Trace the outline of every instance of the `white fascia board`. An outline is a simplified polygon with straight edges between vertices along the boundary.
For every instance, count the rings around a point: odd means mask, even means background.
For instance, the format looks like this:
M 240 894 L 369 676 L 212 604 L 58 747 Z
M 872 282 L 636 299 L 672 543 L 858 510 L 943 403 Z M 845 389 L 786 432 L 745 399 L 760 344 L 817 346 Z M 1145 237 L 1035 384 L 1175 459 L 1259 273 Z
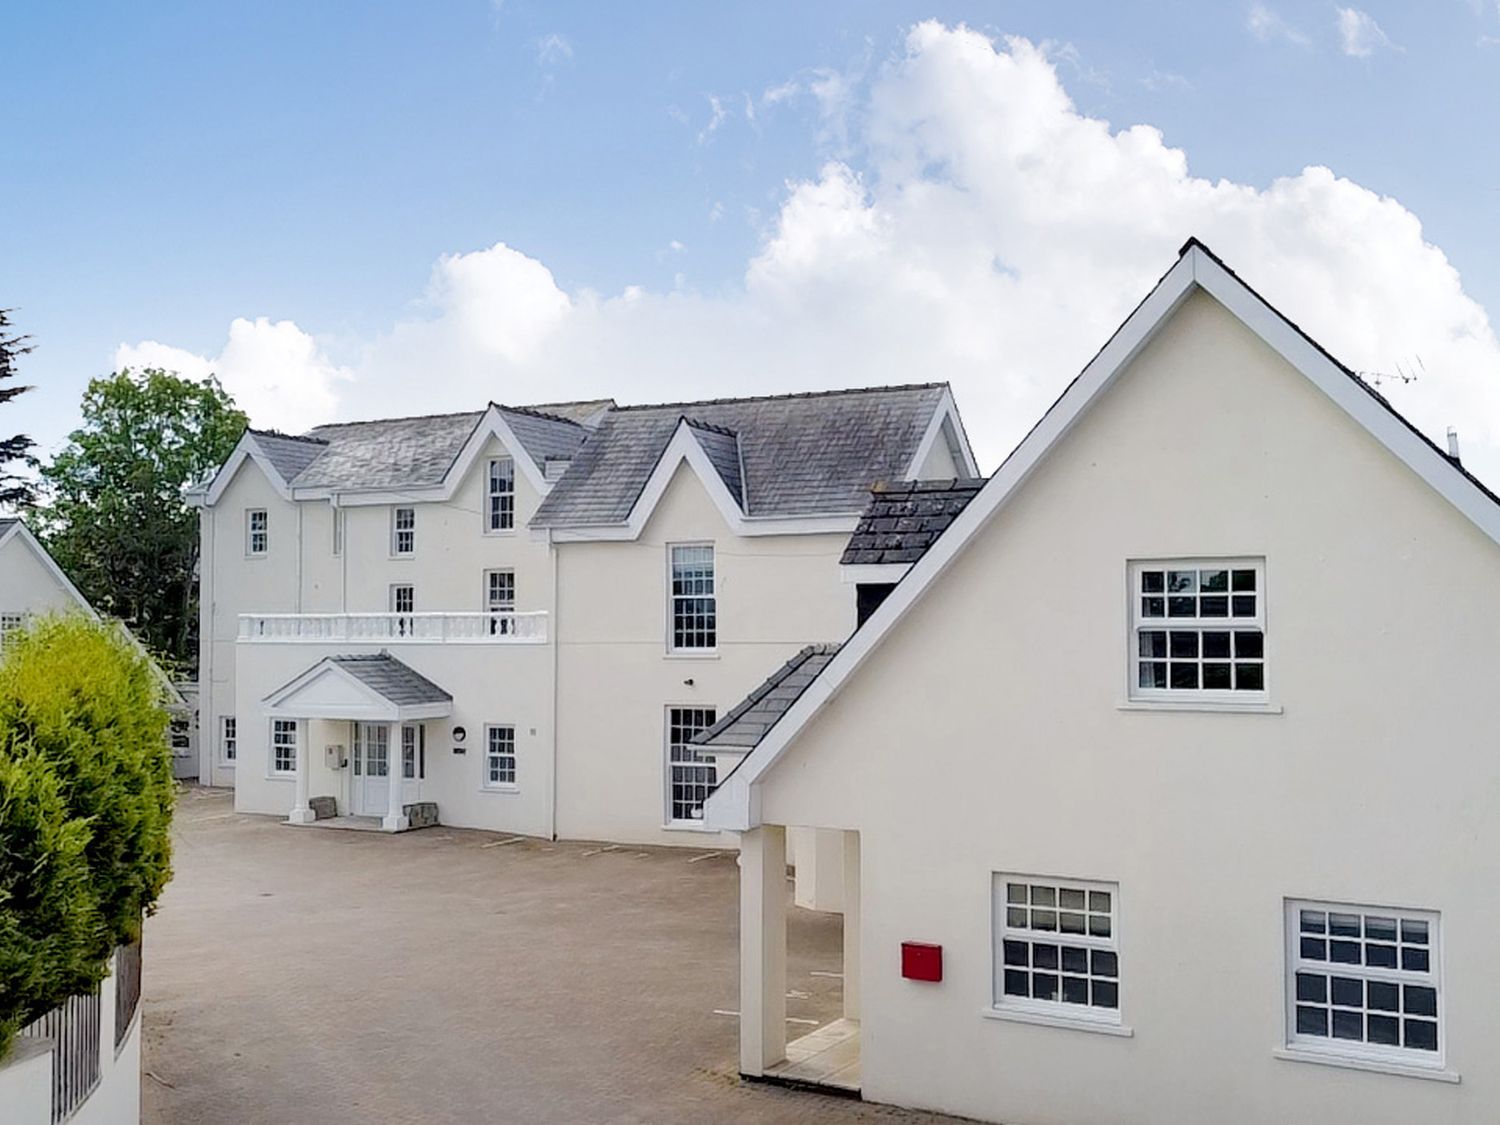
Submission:
M 203 506 L 211 507 L 215 505 L 238 471 L 247 459 L 253 460 L 263 473 L 281 498 L 289 501 L 293 499 L 292 493 L 287 484 L 262 451 L 251 432 L 247 430 L 242 436 L 230 456 L 216 474 L 204 494 L 201 502 Z
M 939 441 L 947 441 L 951 433 L 960 466 L 968 478 L 979 477 L 979 470 L 959 415 L 951 388 L 946 388 L 907 468 L 904 479 L 916 480 L 921 466 Z
M 451 716 L 453 709 L 451 700 L 431 703 L 416 705 L 404 705 L 398 708 L 398 721 L 417 721 L 443 718 Z
M 840 580 L 844 584 L 893 583 L 901 581 L 912 568 L 913 563 L 881 563 L 879 564 L 841 564 L 839 568 Z

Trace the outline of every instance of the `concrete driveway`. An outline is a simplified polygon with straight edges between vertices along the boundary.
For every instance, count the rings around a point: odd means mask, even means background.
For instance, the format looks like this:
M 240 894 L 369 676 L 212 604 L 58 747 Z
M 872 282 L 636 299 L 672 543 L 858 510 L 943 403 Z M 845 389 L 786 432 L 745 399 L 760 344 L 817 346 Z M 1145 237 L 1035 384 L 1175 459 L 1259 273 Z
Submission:
M 737 1009 L 737 875 L 730 854 L 536 841 L 444 828 L 395 835 L 289 827 L 269 818 L 237 815 L 224 791 L 187 789 L 177 812 L 175 878 L 146 930 L 144 1009 L 145 1120 L 153 1125 L 332 1123 L 644 1122 L 937 1121 L 946 1119 L 739 1081 L 735 1069 Z M 793 1037 L 839 1016 L 840 967 L 838 917 L 791 911 L 788 1013 Z

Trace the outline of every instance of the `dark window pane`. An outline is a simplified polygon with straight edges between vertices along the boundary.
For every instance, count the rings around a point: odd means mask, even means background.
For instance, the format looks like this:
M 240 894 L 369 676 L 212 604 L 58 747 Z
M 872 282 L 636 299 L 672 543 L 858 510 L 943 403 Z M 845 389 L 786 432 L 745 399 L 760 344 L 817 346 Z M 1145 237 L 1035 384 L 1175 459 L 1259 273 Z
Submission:
M 1229 616 L 1229 600 L 1227 596 L 1204 596 L 1200 598 L 1199 615 L 1205 618 L 1220 618 Z
M 1366 916 L 1364 921 L 1366 938 L 1375 941 L 1393 942 L 1397 941 L 1397 919 L 1377 916 Z
M 1232 600 L 1232 616 L 1240 618 L 1250 618 L 1256 615 L 1256 599 L 1254 595 L 1233 595 Z
M 1327 999 L 1327 978 L 1321 974 L 1303 973 L 1296 973 L 1296 1000 L 1320 1003 L 1325 1003 Z
M 1146 596 L 1142 598 L 1141 611 L 1143 617 L 1152 618 L 1157 618 L 1165 616 L 1165 598 L 1158 596 Z
M 1401 924 L 1401 936 L 1403 942 L 1424 945 L 1428 943 L 1428 926 L 1425 921 L 1408 919 L 1402 919 Z
M 1088 974 L 1088 950 L 1076 947 L 1064 946 L 1061 950 L 1061 966 L 1064 972 L 1079 974 Z
M 1194 663 L 1172 663 L 1170 667 L 1170 674 L 1169 681 L 1171 689 L 1196 689 L 1198 685 L 1198 666 Z
M 1164 573 L 1159 570 L 1147 570 L 1141 572 L 1141 588 L 1143 592 L 1152 593 L 1161 593 L 1164 589 Z
M 1061 888 L 1059 892 L 1059 907 L 1070 910 L 1086 910 L 1086 892 L 1081 889 L 1071 888 Z
M 1060 932 L 1075 934 L 1085 934 L 1085 915 L 1081 912 L 1064 911 L 1059 913 L 1059 924 Z
M 1246 663 L 1237 663 L 1235 667 L 1236 689 L 1243 691 L 1259 691 L 1264 689 L 1264 679 L 1263 668 L 1262 664 Z
M 1303 936 L 1300 942 L 1300 954 L 1303 959 L 1323 961 L 1327 959 L 1327 942 L 1323 939 Z
M 1197 572 L 1192 570 L 1167 571 L 1167 586 L 1169 592 L 1182 594 L 1187 593 L 1195 593 L 1197 589 Z
M 1436 1016 L 1436 992 L 1433 988 L 1421 986 L 1405 985 L 1404 990 L 1404 1012 L 1409 1015 Z
M 1202 570 L 1200 574 L 1200 587 L 1203 592 L 1224 592 L 1229 590 L 1229 576 L 1227 570 Z
M 1367 996 L 1367 1007 L 1373 1010 L 1400 1012 L 1399 988 L 1395 983 L 1371 980 L 1367 984 L 1366 988 Z
M 1051 907 L 1056 905 L 1056 889 L 1050 886 L 1031 885 L 1031 905 Z
M 1194 617 L 1196 613 L 1196 598 L 1191 596 L 1176 596 L 1168 598 L 1168 617 Z
M 1024 905 L 1028 902 L 1027 893 L 1027 886 L 1024 884 L 1008 883 L 1007 888 L 1006 901 L 1009 903 L 1018 903 Z
M 1139 686 L 1143 688 L 1165 689 L 1167 685 L 1167 664 L 1163 662 L 1141 662 L 1139 666 Z
M 1028 943 L 1021 941 L 1006 940 L 1003 944 L 1004 952 L 1004 964 L 1011 966 L 1028 966 L 1029 947 Z
M 1330 944 L 1330 960 L 1337 963 L 1352 964 L 1359 964 L 1361 959 L 1359 942 L 1333 941 Z
M 1301 910 L 1300 915 L 1300 930 L 1304 933 L 1314 933 L 1321 934 L 1326 932 L 1326 916 L 1323 912 L 1317 911 Z
M 1328 1037 L 1328 1013 L 1326 1009 L 1319 1007 L 1299 1006 L 1296 1010 L 1296 1025 L 1298 1034 Z
M 1230 632 L 1206 632 L 1202 634 L 1202 654 L 1205 659 L 1227 659 L 1231 656 L 1230 647 Z
M 1031 915 L 1031 929 L 1051 932 L 1056 930 L 1057 925 L 1056 912 L 1051 910 L 1032 910 Z
M 1034 999 L 1057 1000 L 1059 991 L 1059 978 L 1055 974 L 1043 973 L 1032 973 L 1032 994 Z
M 1370 966 L 1384 968 L 1395 968 L 1397 963 L 1397 946 L 1372 943 L 1367 943 L 1365 950 L 1365 963 Z
M 1007 969 L 1004 973 L 1004 980 L 1003 989 L 1005 994 L 1024 997 L 1029 996 L 1029 981 L 1027 972 Z
M 1089 891 L 1089 910 L 1108 913 L 1111 909 L 1111 892 L 1099 891 Z
M 1028 927 L 1028 912 L 1023 908 L 1009 908 L 1007 911 L 1007 924 L 1012 927 L 1024 929 Z
M 1149 659 L 1164 659 L 1167 654 L 1167 635 L 1165 631 L 1150 630 L 1139 633 L 1139 647 L 1138 656 Z
M 1102 937 L 1111 937 L 1111 918 L 1106 915 L 1091 915 L 1089 917 L 1089 932 L 1091 936 Z
M 1361 979 L 1338 976 L 1333 976 L 1331 982 L 1332 1003 L 1348 1007 L 1363 1007 L 1364 983 Z
M 1062 998 L 1064 1002 L 1083 1005 L 1087 1005 L 1089 1001 L 1089 983 L 1086 977 L 1063 976 L 1062 981 Z
M 1332 1013 L 1332 1033 L 1334 1038 L 1360 1040 L 1364 1039 L 1364 1018 L 1361 1012 L 1351 1012 L 1335 1009 Z
M 1054 970 L 1058 968 L 1059 962 L 1059 956 L 1058 947 L 1054 945 L 1038 944 L 1033 946 L 1032 952 L 1033 958 L 1033 967 L 1043 969 Z
M 1427 972 L 1430 968 L 1430 961 L 1428 949 L 1413 947 L 1406 947 L 1402 949 L 1401 960 L 1403 970 L 1417 972 Z
M 1361 917 L 1356 914 L 1330 913 L 1329 918 L 1330 933 L 1334 936 L 1343 937 L 1361 937 Z
M 1367 1018 L 1368 1041 L 1373 1044 L 1393 1046 L 1400 1046 L 1400 1040 L 1399 1021 L 1393 1017 L 1370 1014 Z
M 1210 663 L 1202 664 L 1202 685 L 1205 690 L 1231 690 L 1231 672 L 1229 663 Z
M 1252 569 L 1238 569 L 1233 571 L 1232 582 L 1234 591 L 1254 591 L 1256 587 L 1256 572 Z
M 1115 982 L 1095 980 L 1092 984 L 1092 1006 L 1114 1009 L 1118 1007 L 1118 987 Z
M 1198 655 L 1198 633 L 1190 631 L 1172 631 L 1170 635 L 1170 644 L 1169 655 L 1175 659 L 1195 659 Z
M 1235 655 L 1241 659 L 1262 659 L 1264 654 L 1263 635 L 1259 630 L 1242 630 L 1235 633 Z
M 1118 956 L 1115 952 L 1102 950 L 1095 950 L 1091 952 L 1092 969 L 1093 975 L 1107 977 L 1118 977 Z
M 1438 1046 L 1437 1035 L 1437 1023 L 1428 1021 L 1407 1019 L 1404 1021 L 1405 1041 L 1404 1045 L 1408 1048 L 1432 1051 L 1436 1051 Z

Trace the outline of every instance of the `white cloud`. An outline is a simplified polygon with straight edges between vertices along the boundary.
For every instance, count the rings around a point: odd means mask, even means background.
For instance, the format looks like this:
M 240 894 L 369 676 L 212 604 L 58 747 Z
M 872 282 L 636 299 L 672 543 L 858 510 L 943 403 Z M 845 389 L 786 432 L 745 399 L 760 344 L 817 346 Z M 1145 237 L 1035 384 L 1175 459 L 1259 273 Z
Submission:
M 562 62 L 571 60 L 574 55 L 573 47 L 565 37 L 557 33 L 550 33 L 538 39 L 536 47 L 538 63 L 545 68 L 554 66 Z
M 1346 7 L 1339 7 L 1336 14 L 1336 24 L 1340 37 L 1341 47 L 1344 54 L 1352 57 L 1367 58 L 1380 49 L 1400 50 L 1389 38 L 1372 16 L 1362 10 Z
M 1153 68 L 1150 72 L 1139 80 L 1142 86 L 1153 93 L 1159 93 L 1171 91 L 1182 93 L 1192 92 L 1193 87 L 1191 81 L 1184 76 L 1175 72 L 1163 71 Z
M 720 127 L 727 118 L 727 112 L 722 101 L 718 96 L 710 94 L 706 96 L 710 106 L 710 118 L 697 137 L 697 144 L 704 145 Z
M 1311 47 L 1311 39 L 1302 31 L 1288 22 L 1278 13 L 1261 3 L 1253 3 L 1247 14 L 1247 28 L 1255 38 L 1262 42 L 1285 41 L 1300 47 Z
M 1185 154 L 1147 124 L 1118 129 L 1077 111 L 1045 49 L 1020 38 L 997 42 L 972 30 L 925 23 L 911 30 L 902 52 L 844 95 L 857 161 L 832 159 L 811 179 L 790 184 L 737 290 L 712 295 L 631 287 L 614 296 L 562 287 L 542 262 L 505 245 L 441 258 L 419 305 L 351 360 L 352 382 L 309 347 L 293 367 L 312 370 L 316 401 L 260 397 L 250 409 L 302 410 L 300 424 L 349 417 L 473 408 L 491 399 L 519 404 L 607 394 L 635 402 L 935 379 L 952 380 L 983 464 L 992 469 L 1167 268 L 1187 235 L 1197 235 L 1337 356 L 1361 370 L 1390 370 L 1420 355 L 1427 373 L 1411 386 L 1388 383 L 1381 390 L 1430 435 L 1459 423 L 1468 465 L 1500 482 L 1500 346 L 1483 309 L 1465 293 L 1459 275 L 1406 208 L 1322 167 L 1309 167 L 1262 186 L 1194 177 Z

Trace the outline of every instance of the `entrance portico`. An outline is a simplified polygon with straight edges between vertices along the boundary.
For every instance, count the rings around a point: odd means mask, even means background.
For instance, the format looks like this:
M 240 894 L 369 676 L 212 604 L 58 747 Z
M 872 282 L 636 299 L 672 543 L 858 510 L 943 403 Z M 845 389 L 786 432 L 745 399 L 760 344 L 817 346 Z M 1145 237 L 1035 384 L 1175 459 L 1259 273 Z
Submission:
M 404 789 L 407 752 L 420 753 L 422 721 L 451 716 L 452 695 L 386 652 L 373 655 L 337 655 L 324 658 L 262 701 L 275 730 L 279 723 L 295 723 L 295 750 L 294 799 L 288 822 L 307 825 L 316 819 L 310 803 L 310 728 L 313 720 L 348 721 L 352 737 L 347 744 L 325 747 L 333 769 L 344 770 L 349 760 L 343 756 L 346 745 L 352 745 L 358 781 L 349 788 L 350 812 L 377 812 L 367 804 L 384 788 L 384 809 L 379 811 L 382 830 L 396 832 L 408 827 Z M 404 729 L 414 733 L 404 738 Z M 291 732 L 283 729 L 282 739 Z

